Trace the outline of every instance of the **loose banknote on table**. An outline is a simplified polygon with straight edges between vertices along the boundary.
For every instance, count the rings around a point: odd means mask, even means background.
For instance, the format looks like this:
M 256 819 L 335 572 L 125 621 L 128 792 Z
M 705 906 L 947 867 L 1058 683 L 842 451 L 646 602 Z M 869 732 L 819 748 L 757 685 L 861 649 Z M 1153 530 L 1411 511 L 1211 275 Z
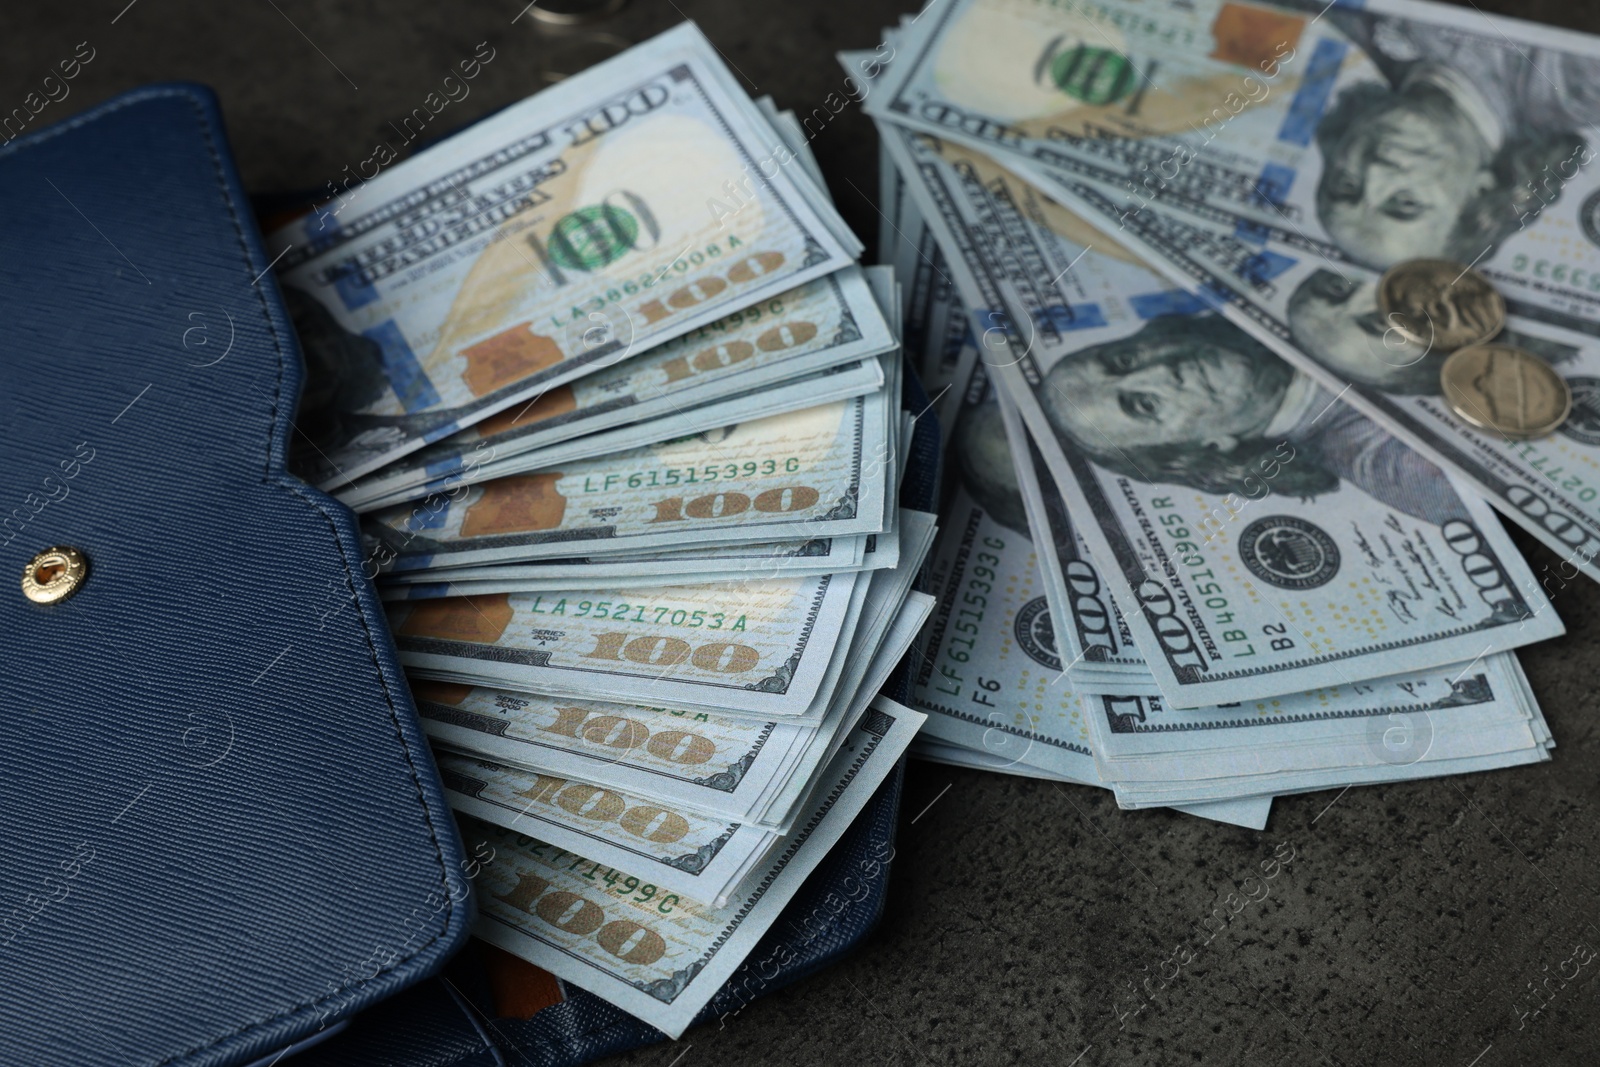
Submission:
M 1167 284 L 1033 187 L 975 152 L 881 123 L 886 144 L 942 244 L 963 252 L 946 258 L 969 307 L 982 308 L 984 359 L 1026 421 L 1090 548 L 1163 695 L 1177 709 L 1279 695 L 1462 662 L 1559 634 L 1563 629 L 1536 580 L 1482 500 L 1393 435 L 1197 299 Z
M 899 37 L 895 60 L 866 103 L 869 113 L 989 152 L 1071 206 L 1108 238 L 1134 250 L 1173 283 L 1202 298 L 1302 371 L 1454 473 L 1564 558 L 1540 580 L 1568 581 L 1576 572 L 1600 573 L 1600 180 L 1592 164 L 1600 135 L 1600 42 L 1587 36 L 1439 5 L 1382 0 L 1355 6 L 1300 3 L 954 0 L 936 7 Z M 1462 286 L 1422 313 L 1418 331 L 1379 308 L 1380 274 L 1416 256 L 1444 259 L 1478 270 L 1503 296 L 1509 316 L 1502 337 L 1552 363 L 1572 392 L 1572 415 L 1551 435 L 1526 441 L 1472 425 L 1441 396 L 1442 334 L 1472 307 Z
M 1308 692 L 1187 710 L 1174 709 L 1130 672 L 1069 684 L 1083 694 L 1098 772 L 1126 808 L 1257 794 L 1272 795 L 1481 770 L 1546 760 L 1553 743 L 1514 654 L 1502 652 L 1428 671 L 1322 687 Z M 1004 398 L 999 399 L 1009 440 L 1029 445 L 1016 470 L 1031 528 L 1042 543 L 1056 545 L 1056 552 L 1045 552 L 1046 599 L 1064 634 L 1093 636 L 1104 611 L 1091 592 L 1094 574 L 1080 559 L 1067 567 L 1050 563 L 1068 559 L 1076 540 L 1069 513 L 1019 417 Z
M 1285 793 L 1503 767 L 1546 759 L 1550 739 L 1512 654 L 1502 653 L 1431 672 L 1322 688 L 1316 691 L 1186 711 L 1171 709 L 1139 673 L 1138 652 L 1116 643 L 1114 605 L 1099 586 L 1093 565 L 1080 555 L 1066 507 L 1012 407 L 984 384 L 981 368 L 953 431 L 945 530 L 929 567 L 942 600 L 927 633 L 915 679 L 912 704 L 930 716 L 926 733 L 938 743 L 930 758 L 1015 774 L 1108 786 L 1123 807 L 1167 806 L 1222 821 L 1261 825 L 1239 806 Z M 1116 651 L 1120 671 L 1080 683 L 1083 648 Z
M 923 735 L 942 747 L 933 758 L 982 769 L 1089 785 L 1104 784 L 1095 764 L 1094 699 L 1076 690 L 1066 671 L 1042 566 L 1051 562 L 1037 551 L 994 396 L 980 370 L 967 392 L 950 451 L 950 482 L 944 509 L 945 524 L 929 563 L 930 582 L 938 594 L 938 606 L 923 635 L 912 675 L 912 706 L 929 716 Z M 1185 813 L 1262 829 L 1270 809 L 1270 794 L 1210 803 L 1178 805 Z M 919 754 L 928 754 L 919 738 Z

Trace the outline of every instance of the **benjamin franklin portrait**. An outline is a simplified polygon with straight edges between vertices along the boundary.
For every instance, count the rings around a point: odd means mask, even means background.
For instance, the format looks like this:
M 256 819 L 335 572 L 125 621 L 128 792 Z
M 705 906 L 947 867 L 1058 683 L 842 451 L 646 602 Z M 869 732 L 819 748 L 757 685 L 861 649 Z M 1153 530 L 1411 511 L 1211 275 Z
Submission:
M 1315 198 L 1319 218 L 1332 240 L 1355 261 L 1377 270 L 1414 257 L 1434 256 L 1470 264 L 1522 225 L 1524 219 L 1561 195 L 1561 183 L 1592 157 L 1580 131 L 1600 123 L 1600 59 L 1535 47 L 1517 48 L 1482 26 L 1468 32 L 1336 7 L 1326 16 L 1367 54 L 1384 79 L 1346 86 L 1320 121 L 1315 135 L 1324 163 Z
M 1291 335 L 1299 348 L 1348 382 L 1393 394 L 1414 395 L 1437 395 L 1440 391 L 1440 368 L 1450 352 L 1406 339 L 1378 307 L 1377 281 L 1354 274 L 1320 268 L 1302 282 L 1291 295 L 1286 312 Z
M 1346 481 L 1391 508 L 1434 524 L 1462 511 L 1459 498 L 1440 470 L 1349 405 L 1343 404 L 1223 317 L 1210 315 L 1155 317 L 1130 336 L 1081 349 L 1049 368 L 1038 397 L 1062 442 L 1080 451 L 1110 472 L 1143 482 L 1183 486 L 1216 495 L 1259 495 L 1259 486 L 1288 498 L 1307 499 L 1338 492 Z

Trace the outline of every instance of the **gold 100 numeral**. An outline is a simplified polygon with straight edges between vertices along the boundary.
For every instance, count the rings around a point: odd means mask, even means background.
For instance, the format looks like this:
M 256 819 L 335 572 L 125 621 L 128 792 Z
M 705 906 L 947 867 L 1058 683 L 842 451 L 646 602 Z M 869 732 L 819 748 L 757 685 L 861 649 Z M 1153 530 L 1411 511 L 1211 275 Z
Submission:
M 743 673 L 757 666 L 761 655 L 753 647 L 733 642 L 710 642 L 695 646 L 680 638 L 667 636 L 639 636 L 630 638 L 628 634 L 620 632 L 598 634 L 596 648 L 585 654 L 586 658 L 620 661 L 625 660 L 638 664 L 668 667 L 677 665 L 687 660 L 700 669 L 716 673 Z
M 743 285 L 774 273 L 784 264 L 786 256 L 777 250 L 749 254 L 731 266 L 724 277 L 712 274 L 687 282 L 663 298 L 653 299 L 641 305 L 639 309 L 646 325 L 652 325 L 678 312 L 687 310 L 721 295 L 731 285 Z M 685 270 L 693 260 L 681 257 L 672 265 L 683 264 Z
M 531 872 L 521 872 L 517 885 L 509 892 L 497 897 L 508 905 L 533 916 L 569 934 L 582 937 L 591 935 L 607 951 L 626 963 L 642 966 L 654 965 L 665 953 L 667 946 L 661 935 L 637 922 L 625 919 L 606 920 L 606 912 L 602 907 L 576 893 L 568 891 L 546 892 L 551 886 L 549 880 Z
M 679 495 L 655 502 L 656 514 L 649 522 L 654 523 L 682 521 L 686 518 L 701 519 L 720 519 L 740 515 L 752 508 L 761 513 L 782 514 L 803 511 L 817 504 L 821 496 L 815 488 L 807 486 L 785 486 L 765 490 L 753 498 L 741 492 L 729 491 L 703 494 L 686 501 Z
M 541 730 L 617 750 L 633 750 L 643 746 L 651 755 L 670 763 L 689 765 L 705 763 L 716 755 L 716 744 L 702 735 L 679 729 L 652 731 L 638 720 L 618 715 L 593 715 L 585 708 L 570 706 L 556 706 L 557 720 Z
M 668 383 L 678 382 L 695 374 L 725 369 L 739 364 L 753 357 L 758 349 L 762 351 L 781 351 L 796 347 L 813 339 L 819 333 L 816 325 L 808 321 L 800 320 L 772 327 L 761 334 L 754 343 L 740 339 L 720 343 L 701 350 L 692 356 L 680 355 L 666 361 L 662 366 L 666 373 Z
M 647 803 L 630 806 L 623 796 L 600 786 L 571 781 L 544 774 L 536 774 L 534 784 L 515 793 L 532 801 L 553 804 L 578 817 L 603 823 L 614 823 L 627 832 L 641 839 L 669 845 L 683 838 L 692 827 L 683 816 L 662 807 Z

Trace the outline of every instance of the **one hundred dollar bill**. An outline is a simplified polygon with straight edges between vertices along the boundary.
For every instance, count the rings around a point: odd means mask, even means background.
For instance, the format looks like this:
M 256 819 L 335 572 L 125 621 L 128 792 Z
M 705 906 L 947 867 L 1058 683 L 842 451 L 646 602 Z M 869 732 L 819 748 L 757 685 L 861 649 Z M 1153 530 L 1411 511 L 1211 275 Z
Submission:
M 848 232 L 826 201 L 794 180 L 804 172 L 783 166 L 791 156 L 698 30 L 688 23 L 559 84 L 337 195 L 271 239 L 278 275 L 312 371 L 300 425 L 315 444 L 303 462 L 317 484 L 334 487 L 550 389 L 841 268 L 860 250 L 840 237 Z
M 1039 447 L 1023 427 L 1014 405 L 997 395 L 993 410 L 1001 417 L 1017 468 L 1018 480 L 1031 523 L 1041 542 L 1054 548 L 1040 554 L 1048 579 L 1064 591 L 1065 601 L 1059 613 L 1062 625 L 1057 634 L 1076 686 L 1092 692 L 1096 680 L 1114 683 L 1119 692 L 1147 690 L 1159 692 L 1127 623 L 1076 527 Z M 990 410 L 980 409 L 981 417 L 993 418 Z
M 968 447 L 953 458 L 968 457 L 951 473 L 954 483 L 945 510 L 946 532 L 940 537 L 928 570 L 940 605 L 921 638 L 911 694 L 911 705 L 929 716 L 918 743 L 948 746 L 949 751 L 922 756 L 983 770 L 1106 787 L 1097 769 L 1093 728 L 1094 697 L 1077 690 L 1062 669 L 1044 569 L 1049 553 L 1035 553 L 1021 488 L 1006 468 L 1010 456 L 1003 430 L 991 414 L 996 398 L 983 386 L 980 368 L 955 432 Z M 1172 805 L 1192 815 L 1259 829 L 1265 826 L 1272 797 L 1261 795 L 1215 803 Z M 983 505 L 976 502 L 968 488 L 979 481 L 987 486 Z
M 607 785 L 620 791 L 651 796 L 684 808 L 781 831 L 787 829 L 806 784 L 899 663 L 931 609 L 931 598 L 907 591 L 933 538 L 931 516 L 908 512 L 908 548 L 900 566 L 873 574 L 863 598 L 862 616 L 828 705 L 818 718 L 772 722 L 712 712 L 690 712 L 577 698 L 555 698 L 422 680 L 412 681 L 423 726 L 430 737 L 451 747 L 526 769 Z
M 1348 266 L 1331 272 L 1308 258 L 1269 285 L 1235 269 L 1260 252 L 1234 235 L 1214 232 L 1153 210 L 1142 216 L 1135 246 L 1176 283 L 1207 294 L 1229 294 L 1220 311 L 1298 369 L 1367 414 L 1429 458 L 1462 477 L 1479 494 L 1563 558 L 1539 568 L 1538 581 L 1543 588 L 1558 592 L 1581 573 L 1600 580 L 1600 483 L 1587 475 L 1600 460 L 1600 433 L 1593 432 L 1584 407 L 1592 382 L 1600 382 L 1600 338 L 1550 322 L 1514 314 L 1496 340 L 1524 348 L 1547 360 L 1566 381 L 1574 397 L 1574 413 L 1553 434 L 1536 440 L 1518 440 L 1469 426 L 1451 410 L 1441 395 L 1439 368 L 1446 354 L 1413 345 L 1396 334 L 1376 306 L 1377 277 Z M 1075 199 L 1066 186 L 1048 186 L 1066 199 Z M 1076 197 L 1093 212 L 1093 197 Z
M 509 592 L 552 592 L 564 590 L 615 588 L 619 585 L 691 585 L 709 582 L 746 580 L 757 577 L 808 576 L 895 565 L 889 554 L 867 553 L 868 544 L 897 541 L 892 533 L 788 542 L 743 544 L 658 553 L 545 561 L 545 566 L 533 563 L 402 572 L 388 576 L 379 589 L 382 598 L 399 600 Z
M 435 753 L 449 804 L 455 810 L 647 879 L 660 887 L 714 908 L 726 904 L 725 895 L 778 840 L 778 834 L 594 784 L 516 768 L 478 757 L 442 750 Z
M 1016 524 L 1016 510 L 1025 505 L 1029 528 L 1049 529 L 1040 542 L 1055 549 L 1039 553 L 1039 563 L 1049 578 L 1068 590 L 1070 612 L 1055 632 L 1066 671 L 1072 676 L 1076 688 L 1091 690 L 1096 680 L 1115 682 L 1118 692 L 1146 688 L 1151 694 L 1159 692 L 1124 618 L 1075 527 L 1039 449 L 1022 428 L 1014 407 L 996 392 L 986 368 L 980 363 L 969 369 L 963 407 L 950 439 L 963 442 L 950 457 L 956 472 L 971 483 L 988 475 L 978 465 L 1005 470 L 994 450 L 1006 449 L 1015 484 L 1006 486 L 1006 507 L 996 510 L 1009 513 Z
M 1334 265 L 1348 263 L 1380 271 L 1412 257 L 1445 257 L 1487 272 L 1510 300 L 1594 317 L 1600 294 L 1589 278 L 1600 263 L 1588 195 L 1600 187 L 1591 164 L 1600 130 L 1600 38 L 1436 4 L 1382 0 L 1350 6 L 1307 0 L 1240 4 L 1222 0 L 953 0 L 899 36 L 895 60 L 867 100 L 868 112 L 1099 186 L 1129 220 L 1151 204 L 1227 230 L 1248 221 L 1257 243 L 1273 237 Z
M 978 754 L 973 765 L 1025 775 L 1037 773 L 1086 784 L 1103 784 L 1096 769 L 1094 724 L 1095 694 L 1073 671 L 1084 659 L 1083 644 L 1056 621 L 1067 616 L 1050 602 L 1051 590 L 1064 587 L 1063 573 L 1072 573 L 1078 590 L 1084 587 L 1086 571 L 1062 572 L 1061 544 L 1036 534 L 1040 493 L 1030 474 L 1017 466 L 1014 442 L 1027 442 L 1019 418 L 996 392 L 980 366 L 974 370 L 952 437 L 943 534 L 938 540 L 928 571 L 940 604 L 922 637 L 911 703 L 930 717 L 924 735 Z M 1159 693 L 1144 663 L 1132 652 L 1121 657 L 1126 672 L 1105 680 L 1116 695 Z
M 867 105 L 882 117 L 985 148 L 1038 183 L 1297 366 L 1423 452 L 1468 479 L 1489 501 L 1564 558 L 1541 569 L 1541 584 L 1560 589 L 1579 573 L 1600 577 L 1600 389 L 1600 172 L 1592 165 L 1600 129 L 1600 43 L 1593 37 L 1435 5 L 1386 1 L 1361 5 L 1192 3 L 1149 4 L 960 0 L 919 21 Z M 1376 306 L 1380 272 L 1413 256 L 1452 259 L 1486 274 L 1512 312 L 1502 338 L 1549 359 L 1573 391 L 1573 413 L 1555 433 L 1535 441 L 1511 440 L 1464 423 L 1441 399 L 1439 370 L 1449 351 L 1405 336 Z M 1037 60 L 1003 66 L 979 58 L 1014 51 Z
M 1090 730 L 1097 772 L 1125 807 L 1212 803 L 1218 800 L 1465 773 L 1543 760 L 1551 738 L 1513 652 L 1502 652 L 1427 672 L 1330 687 L 1310 692 L 1190 710 L 1173 710 L 1128 674 L 1073 687 Z M 1043 552 L 1047 599 L 1053 617 L 1069 618 L 1082 612 L 1083 582 L 1070 586 L 1065 569 L 1048 565 L 1052 556 L 1060 558 L 1072 529 L 1044 506 L 1051 497 L 1031 483 L 1049 476 L 1035 463 L 1018 469 L 1031 529 L 1041 544 L 1055 543 L 1056 552 Z M 1014 407 L 1001 396 L 1000 405 L 1009 442 L 1033 445 Z
M 1404 688 L 1380 679 L 1372 695 L 1387 697 L 1363 706 L 1333 691 L 1285 702 L 1253 701 L 1198 711 L 1168 710 L 1157 697 L 1095 697 L 1098 720 L 1107 727 L 1100 772 L 1109 782 L 1163 782 L 1310 772 L 1327 775 L 1320 784 L 1341 784 L 1337 775 L 1372 764 L 1406 764 L 1494 755 L 1543 745 L 1532 723 L 1534 710 L 1524 703 L 1514 677 L 1519 669 L 1513 653 L 1500 653 L 1463 668 L 1412 678 Z M 1291 781 L 1279 781 L 1274 789 L 1292 789 Z
M 821 538 L 883 531 L 890 471 L 883 464 L 893 447 L 889 437 L 889 396 L 880 393 L 708 431 L 688 438 L 460 488 L 459 492 L 372 513 L 362 522 L 367 539 L 377 543 L 382 557 L 396 572 L 450 568 L 699 545 Z
M 876 700 L 822 775 L 813 808 L 782 843 L 769 865 L 755 873 L 748 889 L 721 911 L 702 907 L 631 875 L 521 835 L 473 821 L 463 822 L 466 839 L 494 850 L 481 875 L 477 935 L 588 990 L 677 1038 L 756 945 L 804 880 L 839 839 L 904 752 L 923 717 L 884 698 Z
M 447 475 L 422 486 L 373 499 L 355 510 L 365 513 L 384 509 L 410 501 L 428 501 L 436 497 L 449 498 L 464 486 L 516 474 L 527 473 L 714 431 L 733 424 L 750 422 L 838 401 L 845 401 L 877 391 L 883 386 L 882 363 L 876 359 L 867 359 L 809 374 L 773 388 L 761 388 L 693 408 L 677 410 L 663 416 L 594 433 L 502 459 L 491 460 L 454 475 Z
M 744 394 L 770 392 L 797 378 L 813 379 L 828 368 L 851 366 L 844 388 L 866 391 L 883 381 L 878 363 L 865 358 L 888 350 L 894 343 L 860 268 L 852 266 L 742 309 L 601 371 L 546 391 L 368 475 L 337 493 L 341 500 L 360 511 L 450 489 L 454 485 L 515 472 L 510 464 L 529 453 L 549 455 L 554 445 L 679 413 Z M 669 429 L 641 443 L 677 435 Z M 560 457 L 522 467 L 532 470 Z
M 509 473 L 518 473 L 698 434 L 709 434 L 728 424 L 743 423 L 863 395 L 882 387 L 892 406 L 900 397 L 898 352 L 884 347 L 880 356 L 828 367 L 825 360 L 801 360 L 802 367 L 823 367 L 773 385 L 746 389 L 741 393 L 694 407 L 679 404 L 668 414 L 488 462 L 470 480 L 479 481 Z M 895 304 L 897 284 L 890 269 L 872 266 L 863 273 L 871 301 L 886 319 L 885 328 L 896 348 L 901 330 Z
M 1513 655 L 1502 653 L 1438 671 L 1329 688 L 1315 692 L 1180 712 L 1128 683 L 1091 694 L 1061 669 L 1057 645 L 1067 588 L 1063 570 L 1050 566 L 1052 540 L 1065 529 L 1036 537 L 1046 526 L 1025 467 L 1009 480 L 1001 463 L 1025 434 L 1020 419 L 992 392 L 972 390 L 979 400 L 965 407 L 952 451 L 954 483 L 946 529 L 929 568 L 942 604 L 926 635 L 923 666 L 914 679 L 912 705 L 930 715 L 924 735 L 972 753 L 964 764 L 1015 774 L 1049 776 L 1112 788 L 1124 807 L 1176 806 L 1196 814 L 1240 822 L 1230 814 L 1206 811 L 1212 801 L 1462 772 L 1543 759 L 1543 742 Z M 986 486 L 982 505 L 973 501 L 974 486 Z
M 1548 600 L 1486 505 L 1386 430 L 1296 369 L 1204 303 L 1164 282 L 1069 211 L 981 154 L 880 123 L 882 133 L 940 241 L 982 338 L 984 359 L 1029 426 L 1103 576 L 1169 705 L 1182 708 L 1288 694 L 1472 660 L 1564 632 Z
M 592 696 L 693 710 L 709 708 L 761 716 L 801 716 L 827 700 L 827 684 L 836 682 L 866 591 L 856 597 L 856 573 L 818 577 L 702 586 L 543 594 L 505 594 L 386 604 L 402 662 L 419 677 L 493 686 L 553 696 Z
M 982 752 L 989 759 L 1037 768 L 1083 783 L 1097 783 L 1085 703 L 1069 681 L 1046 596 L 1044 575 L 1032 540 L 1023 498 L 994 397 L 978 371 L 953 433 L 947 492 L 941 515 L 942 530 L 928 563 L 928 581 L 938 603 L 919 641 L 919 655 L 913 658 L 911 704 L 930 718 L 923 732 L 929 737 Z
M 795 756 L 813 740 L 814 727 L 703 712 L 689 712 L 576 698 L 555 698 L 418 679 L 413 684 L 424 729 L 435 742 L 527 770 L 604 784 L 620 791 L 655 797 L 678 806 L 740 822 L 760 814 L 760 795 L 794 764 Z

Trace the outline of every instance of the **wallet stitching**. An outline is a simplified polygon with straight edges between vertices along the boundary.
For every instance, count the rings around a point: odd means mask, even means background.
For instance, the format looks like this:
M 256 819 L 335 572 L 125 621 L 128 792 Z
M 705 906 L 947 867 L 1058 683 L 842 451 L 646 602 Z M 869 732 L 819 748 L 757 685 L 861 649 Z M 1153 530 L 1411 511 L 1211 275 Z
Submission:
M 305 493 L 303 487 L 295 485 L 286 472 L 278 473 L 273 470 L 273 444 L 277 434 L 286 356 L 278 328 L 264 294 L 255 285 L 278 360 L 278 371 L 271 411 L 266 460 L 262 482 L 285 488 L 312 506 L 322 516 L 335 543 L 349 585 L 358 602 L 358 611 L 371 660 L 379 679 L 391 719 L 436 855 L 446 903 L 440 910 L 444 918 L 439 930 L 400 962 L 409 962 L 446 935 L 458 906 L 448 891 L 450 882 L 443 858 L 443 849 L 424 794 L 415 760 L 400 728 L 391 688 L 382 668 L 367 615 L 368 605 L 360 603 L 360 592 L 355 588 L 348 556 L 336 523 L 321 502 Z M 228 188 L 225 171 L 208 121 L 207 111 L 193 93 L 180 89 L 160 89 L 136 93 L 112 105 L 58 125 L 29 138 L 25 144 L 36 144 L 135 104 L 163 97 L 180 97 L 193 107 L 216 173 L 218 189 L 233 221 L 244 265 L 250 268 L 249 248 L 236 205 Z M 305 1002 L 271 1016 L 254 1020 L 207 1041 L 171 1055 L 156 1063 L 157 1067 L 219 1045 L 251 1029 L 264 1026 L 336 998 L 348 990 L 401 966 L 399 961 L 367 977 L 344 984 L 318 1000 Z

